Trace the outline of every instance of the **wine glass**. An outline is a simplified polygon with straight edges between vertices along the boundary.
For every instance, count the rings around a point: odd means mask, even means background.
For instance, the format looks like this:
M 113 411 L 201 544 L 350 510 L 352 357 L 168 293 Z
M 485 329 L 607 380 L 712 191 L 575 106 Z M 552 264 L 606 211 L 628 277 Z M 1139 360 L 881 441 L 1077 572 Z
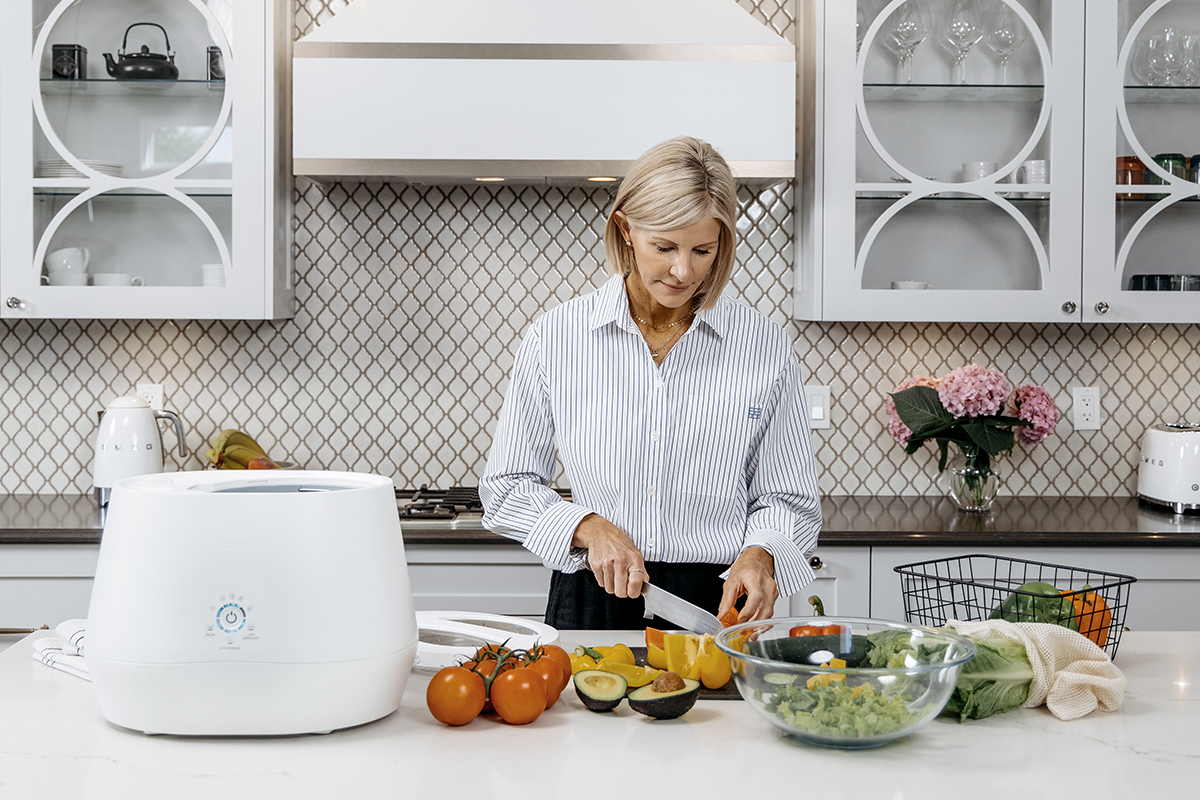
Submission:
M 965 85 L 965 61 L 970 49 L 982 39 L 984 31 L 984 16 L 979 0 L 954 0 L 947 15 L 944 19 L 940 29 L 941 40 L 955 55 L 953 75 L 953 83 Z
M 1010 4 L 998 1 L 987 19 L 985 44 L 1000 60 L 1000 85 L 1007 85 L 1007 63 L 1016 50 L 1025 42 L 1028 34 L 1027 28 Z
M 856 19 L 856 56 L 859 54 L 866 32 L 877 13 L 877 9 L 875 4 L 875 0 L 858 0 L 856 10 L 857 14 Z
M 913 53 L 916 47 L 926 39 L 932 27 L 928 10 L 922 0 L 907 0 L 903 4 L 896 8 L 887 20 L 883 42 L 898 58 L 898 83 L 912 84 L 911 65 Z
M 1161 68 L 1164 78 L 1164 85 L 1172 85 L 1174 79 L 1182 71 L 1184 58 L 1182 35 L 1177 29 L 1168 26 L 1161 34 L 1162 47 L 1161 56 Z
M 1194 86 L 1200 79 L 1200 36 L 1189 34 L 1182 37 L 1183 57 L 1180 75 L 1184 86 Z
M 1134 77 L 1147 87 L 1157 85 L 1165 78 L 1162 69 L 1162 47 L 1161 36 L 1156 35 L 1141 39 L 1135 42 L 1131 66 Z

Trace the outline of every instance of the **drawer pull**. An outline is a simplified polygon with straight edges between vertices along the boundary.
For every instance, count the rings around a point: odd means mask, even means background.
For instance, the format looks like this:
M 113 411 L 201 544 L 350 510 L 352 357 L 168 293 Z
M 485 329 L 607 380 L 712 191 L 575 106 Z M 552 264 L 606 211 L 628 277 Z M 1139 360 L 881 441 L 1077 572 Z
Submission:
M 814 555 L 810 557 L 809 562 L 810 568 L 815 571 L 819 570 L 823 568 L 824 564 L 822 560 L 819 556 Z

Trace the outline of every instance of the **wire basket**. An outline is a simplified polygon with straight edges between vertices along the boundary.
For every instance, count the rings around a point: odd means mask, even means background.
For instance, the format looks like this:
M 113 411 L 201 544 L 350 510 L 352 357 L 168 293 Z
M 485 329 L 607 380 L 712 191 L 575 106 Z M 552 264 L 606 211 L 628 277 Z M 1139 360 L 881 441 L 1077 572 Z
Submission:
M 1111 658 L 1115 657 L 1123 629 L 1130 585 L 1137 580 L 1131 576 L 985 554 L 970 554 L 961 556 L 902 565 L 893 568 L 900 575 L 906 617 L 909 622 L 936 627 L 943 626 L 948 620 L 975 621 L 985 620 L 1004 606 L 1004 618 L 1014 621 L 1043 622 L 1071 625 L 1072 619 L 1078 630 L 1105 650 Z M 1062 591 L 1061 599 L 1018 589 L 1029 582 L 1045 582 Z

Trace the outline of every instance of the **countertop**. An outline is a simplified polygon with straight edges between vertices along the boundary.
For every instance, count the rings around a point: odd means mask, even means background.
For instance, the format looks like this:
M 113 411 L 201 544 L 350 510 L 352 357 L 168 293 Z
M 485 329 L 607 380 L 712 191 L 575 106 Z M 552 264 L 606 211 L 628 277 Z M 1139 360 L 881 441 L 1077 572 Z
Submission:
M 1177 515 L 1130 498 L 1090 497 L 1000 497 L 989 515 L 960 513 L 948 499 L 919 497 L 826 496 L 822 502 L 824 524 L 819 540 L 826 545 L 871 546 L 887 545 L 1097 547 L 1200 547 L 1200 514 Z M 92 495 L 0 495 L 0 544 L 83 544 L 99 542 L 104 517 Z M 443 531 L 404 531 L 406 544 L 481 545 L 516 546 L 511 541 L 475 526 Z
M 1128 679 L 1124 707 L 1064 723 L 1042 708 L 1018 710 L 975 722 L 941 717 L 909 736 L 873 751 L 839 751 L 810 747 L 772 727 L 742 701 L 703 701 L 677 721 L 654 721 L 630 711 L 626 703 L 608 715 L 588 712 L 568 688 L 557 705 L 527 726 L 510 726 L 488 715 L 457 729 L 434 722 L 424 705 L 428 676 L 414 672 L 397 713 L 376 722 L 322 736 L 222 739 L 143 735 L 108 724 L 100 714 L 92 684 L 34 662 L 30 654 L 34 633 L 0 655 L 0 795 L 16 798 L 298 798 L 358 797 L 505 798 L 559 796 L 752 797 L 833 796 L 860 800 L 1064 798 L 1192 797 L 1200 772 L 1200 632 L 1129 632 L 1124 635 L 1117 663 Z M 637 642 L 640 632 L 566 632 L 561 645 Z

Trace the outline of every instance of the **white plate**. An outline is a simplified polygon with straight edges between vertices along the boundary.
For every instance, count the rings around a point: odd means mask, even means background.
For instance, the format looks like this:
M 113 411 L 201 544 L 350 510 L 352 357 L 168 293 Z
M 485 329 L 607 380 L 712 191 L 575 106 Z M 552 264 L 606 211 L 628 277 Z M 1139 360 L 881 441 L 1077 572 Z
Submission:
M 477 612 L 451 611 L 418 611 L 416 615 L 419 636 L 416 671 L 435 672 L 444 667 L 455 665 L 470 658 L 484 644 L 504 644 L 513 649 L 528 649 L 537 644 L 552 644 L 558 641 L 558 630 L 543 623 L 517 617 Z

